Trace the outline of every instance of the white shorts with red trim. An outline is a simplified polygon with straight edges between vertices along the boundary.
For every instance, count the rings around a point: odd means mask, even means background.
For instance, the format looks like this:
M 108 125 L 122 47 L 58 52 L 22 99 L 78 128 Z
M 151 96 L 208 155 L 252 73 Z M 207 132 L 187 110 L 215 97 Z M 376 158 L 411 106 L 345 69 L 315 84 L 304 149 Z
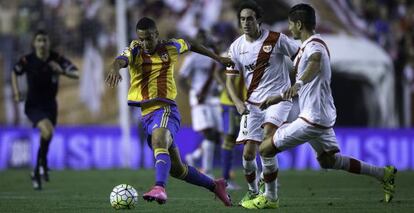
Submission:
M 324 152 L 332 153 L 339 152 L 339 148 L 333 128 L 319 128 L 315 126 L 308 123 L 301 118 L 297 118 L 296 120 L 289 124 L 285 124 L 278 128 L 273 137 L 273 143 L 278 151 L 283 151 L 292 148 L 307 142 L 310 144 L 319 157 Z
M 215 105 L 202 104 L 198 105 L 192 106 L 192 112 L 191 110 L 192 120 L 192 126 L 194 130 L 198 132 L 201 131 L 211 128 L 216 130 L 220 132 L 222 131 L 222 125 L 221 106 L 219 105 Z
M 248 140 L 250 140 L 258 142 L 262 142 L 264 135 L 263 125 L 269 123 L 274 125 L 277 127 L 281 126 L 286 121 L 292 106 L 291 102 L 284 101 L 272 106 L 262 111 L 259 106 L 247 103 L 247 107 L 250 113 L 242 116 L 240 126 L 240 130 L 238 136 L 236 140 L 237 143 L 244 143 Z

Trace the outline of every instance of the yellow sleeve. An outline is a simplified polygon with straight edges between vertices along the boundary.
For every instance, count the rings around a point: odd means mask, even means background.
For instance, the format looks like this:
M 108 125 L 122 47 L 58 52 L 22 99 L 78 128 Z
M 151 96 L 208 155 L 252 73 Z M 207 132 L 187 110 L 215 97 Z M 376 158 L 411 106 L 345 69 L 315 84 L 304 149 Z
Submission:
M 139 44 L 137 40 L 133 40 L 130 44 L 129 47 L 127 47 L 123 50 L 121 54 L 116 57 L 116 59 L 119 59 L 124 60 L 129 64 L 130 60 L 131 62 L 134 54 L 135 56 L 138 52 L 138 50 Z
M 183 39 L 170 39 L 168 43 L 175 46 L 177 50 L 178 53 L 181 54 L 186 52 L 190 50 L 191 47 L 190 46 L 188 42 Z

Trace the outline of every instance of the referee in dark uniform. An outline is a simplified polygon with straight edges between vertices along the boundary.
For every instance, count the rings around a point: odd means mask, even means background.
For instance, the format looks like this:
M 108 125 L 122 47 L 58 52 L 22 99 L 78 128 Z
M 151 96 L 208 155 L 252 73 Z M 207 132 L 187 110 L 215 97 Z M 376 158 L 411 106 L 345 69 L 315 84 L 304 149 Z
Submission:
M 58 91 L 59 77 L 62 75 L 75 79 L 79 79 L 77 69 L 70 61 L 59 54 L 50 50 L 50 39 L 47 32 L 40 30 L 35 33 L 33 41 L 33 52 L 20 58 L 14 67 L 12 75 L 12 80 L 13 92 L 15 101 L 22 101 L 23 99 L 19 91 L 19 87 L 17 79 L 17 75 L 26 74 L 28 87 L 27 96 L 25 102 L 25 113 L 32 123 L 34 127 L 38 128 L 41 132 L 40 145 L 38 152 L 36 165 L 31 176 L 33 188 L 38 190 L 42 189 L 41 176 L 45 181 L 49 181 L 47 155 L 51 139 L 52 139 L 57 118 L 57 105 L 56 96 Z

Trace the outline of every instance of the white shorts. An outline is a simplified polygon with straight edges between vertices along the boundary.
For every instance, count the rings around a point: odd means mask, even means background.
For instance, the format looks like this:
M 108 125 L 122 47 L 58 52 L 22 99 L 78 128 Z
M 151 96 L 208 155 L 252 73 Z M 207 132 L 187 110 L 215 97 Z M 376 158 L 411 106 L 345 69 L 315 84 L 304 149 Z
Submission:
M 247 108 L 251 113 L 242 116 L 240 124 L 240 130 L 238 136 L 236 140 L 237 143 L 245 143 L 248 139 L 257 142 L 262 142 L 264 135 L 263 125 L 267 123 L 275 124 L 278 128 L 286 121 L 290 111 L 292 104 L 291 102 L 283 101 L 278 104 L 270 106 L 270 107 L 263 111 L 257 105 L 247 104 Z
M 202 105 L 197 105 L 192 107 L 191 116 L 192 114 L 192 126 L 194 130 L 198 132 L 201 131 L 211 128 L 216 130 L 220 132 L 222 131 L 222 122 L 221 109 L 220 105 L 212 105 L 200 104 Z
M 306 122 L 302 118 L 297 118 L 296 120 L 289 124 L 282 125 L 280 128 L 278 128 L 273 137 L 273 142 L 275 146 L 278 150 L 283 151 L 297 146 L 304 143 L 308 142 L 316 152 L 318 157 L 325 152 L 339 152 L 339 148 L 333 128 L 325 129 L 320 128 L 312 125 Z

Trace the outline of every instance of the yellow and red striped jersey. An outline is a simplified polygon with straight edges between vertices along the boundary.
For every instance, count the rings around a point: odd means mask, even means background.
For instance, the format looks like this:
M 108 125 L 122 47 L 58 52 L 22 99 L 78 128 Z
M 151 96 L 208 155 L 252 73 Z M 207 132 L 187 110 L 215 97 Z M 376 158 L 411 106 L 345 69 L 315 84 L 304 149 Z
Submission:
M 174 79 L 174 66 L 177 61 L 178 55 L 190 50 L 189 44 L 184 39 L 171 39 L 166 42 L 159 43 L 154 53 L 150 54 L 145 53 L 141 48 L 137 40 L 133 40 L 128 48 L 127 48 L 116 58 L 124 60 L 127 62 L 130 75 L 130 86 L 128 94 L 128 104 L 134 106 L 138 106 L 142 108 L 142 114 L 144 115 L 171 103 L 175 104 L 175 100 L 177 93 L 176 85 Z

